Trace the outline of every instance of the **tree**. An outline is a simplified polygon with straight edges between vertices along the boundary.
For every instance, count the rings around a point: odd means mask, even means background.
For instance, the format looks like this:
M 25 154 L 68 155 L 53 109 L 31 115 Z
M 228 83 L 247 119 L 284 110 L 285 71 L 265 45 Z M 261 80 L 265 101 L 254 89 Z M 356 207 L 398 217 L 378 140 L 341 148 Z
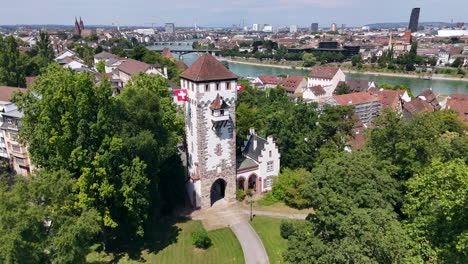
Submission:
M 45 31 L 40 31 L 40 35 L 39 39 L 37 43 L 38 54 L 39 64 L 41 68 L 44 68 L 48 66 L 53 60 L 54 53 L 51 44 L 49 34 Z
M 17 43 L 13 36 L 9 36 L 4 39 L 0 35 L 0 84 L 3 85 L 17 87 L 25 87 L 25 82 L 23 70 L 24 65 L 22 65 Z
M 293 170 L 286 168 L 282 172 L 274 181 L 272 192 L 273 196 L 278 200 L 283 201 L 288 205 L 297 208 L 301 209 L 309 207 L 309 201 L 303 198 L 302 194 L 304 190 L 305 186 L 305 179 L 311 177 L 311 173 L 302 168 L 300 169 Z
M 63 170 L 55 172 L 41 170 L 29 180 L 18 178 L 15 184 L 9 187 L 0 182 L 0 263 L 85 263 L 85 257 L 88 253 L 92 240 L 99 231 L 99 225 L 97 221 L 97 213 L 93 209 L 75 207 L 76 196 L 73 191 L 75 181 L 69 172 Z
M 311 67 L 315 65 L 316 63 L 316 59 L 313 54 L 309 53 L 304 53 L 302 58 L 303 60 L 303 66 L 306 67 Z
M 352 93 L 352 91 L 349 87 L 345 82 L 343 82 L 339 84 L 335 92 L 336 95 L 339 95 Z
M 408 216 L 408 226 L 416 241 L 421 245 L 419 249 L 427 261 L 445 263 L 464 263 L 467 258 L 466 250 L 468 245 L 466 226 L 466 219 L 468 219 L 467 207 L 468 174 L 468 167 L 465 160 L 461 159 L 455 159 L 447 162 L 443 162 L 439 159 L 435 159 L 428 167 L 408 180 L 407 184 L 408 192 L 405 198 L 405 203 L 403 209 L 404 213 Z
M 100 60 L 96 65 L 96 68 L 99 73 L 106 73 L 105 70 L 105 62 L 104 60 Z
M 14 101 L 24 113 L 23 124 L 20 134 L 22 140 L 28 142 L 32 160 L 40 167 L 55 170 L 65 169 L 71 172 L 76 180 L 77 202 L 81 207 L 94 208 L 99 214 L 99 219 L 105 237 L 111 233 L 116 234 L 116 238 L 126 239 L 144 234 L 144 225 L 153 211 L 155 215 L 161 212 L 163 207 L 170 207 L 180 200 L 183 193 L 183 186 L 178 179 L 183 178 L 182 170 L 174 157 L 177 153 L 176 145 L 181 139 L 181 122 L 171 101 L 165 80 L 155 76 L 142 75 L 131 79 L 123 93 L 116 98 L 112 96 L 112 90 L 108 81 L 103 80 L 99 86 L 93 85 L 93 76 L 86 74 L 80 74 L 53 64 L 36 81 L 33 90 L 17 96 Z M 170 190 L 162 192 L 159 182 Z
M 451 65 L 451 67 L 456 68 L 460 67 L 461 65 L 462 67 L 462 61 L 461 57 L 458 57 L 458 59 L 457 57 Z
M 343 216 L 335 223 L 332 222 L 336 219 L 326 219 L 321 223 L 313 222 L 298 229 L 288 238 L 288 249 L 283 255 L 285 260 L 290 263 L 376 263 L 415 263 L 420 262 L 418 257 L 412 251 L 413 243 L 400 224 L 396 219 L 395 214 L 383 209 L 372 210 L 367 208 L 356 208 L 348 214 Z
M 355 55 L 351 58 L 352 64 L 352 66 L 357 66 L 355 65 L 359 64 L 363 62 L 361 55 L 357 54 Z

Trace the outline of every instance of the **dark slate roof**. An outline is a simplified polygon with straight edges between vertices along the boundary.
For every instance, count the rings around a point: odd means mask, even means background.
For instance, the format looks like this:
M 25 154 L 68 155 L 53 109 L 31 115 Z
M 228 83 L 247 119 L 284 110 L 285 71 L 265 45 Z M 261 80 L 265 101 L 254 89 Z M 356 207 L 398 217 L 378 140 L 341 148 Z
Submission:
M 372 81 L 368 80 L 363 80 L 349 79 L 347 80 L 346 81 L 346 85 L 354 92 L 363 92 L 368 90 Z
M 95 55 L 94 58 L 99 59 L 106 59 L 117 58 L 118 56 L 108 52 L 104 51 L 103 51 L 100 53 Z
M 223 80 L 228 80 L 237 79 L 238 76 L 229 71 L 226 67 L 210 54 L 209 53 L 205 53 L 194 63 L 186 70 L 180 74 L 180 77 L 186 79 L 196 82 L 216 81 Z
M 238 156 L 236 165 L 237 165 L 236 169 L 239 170 L 253 169 L 257 169 L 258 167 L 258 166 L 252 159 L 243 157 L 239 157 Z
M 251 135 L 248 141 L 246 146 L 243 151 L 243 155 L 244 155 L 255 160 L 256 161 L 258 161 L 258 158 L 261 154 L 262 149 L 263 151 L 264 146 L 267 142 L 268 141 L 256 135 Z M 254 139 L 258 140 L 257 141 L 257 146 L 255 149 L 253 148 L 254 144 Z

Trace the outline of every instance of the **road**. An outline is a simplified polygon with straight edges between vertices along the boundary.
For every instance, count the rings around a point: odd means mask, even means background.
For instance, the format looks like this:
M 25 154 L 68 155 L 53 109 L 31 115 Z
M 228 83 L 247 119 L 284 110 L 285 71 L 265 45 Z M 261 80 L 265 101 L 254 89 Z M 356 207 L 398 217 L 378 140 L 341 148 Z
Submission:
M 268 264 L 269 262 L 268 256 L 262 242 L 254 230 L 248 222 L 242 222 L 231 226 L 231 228 L 235 234 L 238 239 L 240 243 L 244 253 L 245 263 L 248 264 Z

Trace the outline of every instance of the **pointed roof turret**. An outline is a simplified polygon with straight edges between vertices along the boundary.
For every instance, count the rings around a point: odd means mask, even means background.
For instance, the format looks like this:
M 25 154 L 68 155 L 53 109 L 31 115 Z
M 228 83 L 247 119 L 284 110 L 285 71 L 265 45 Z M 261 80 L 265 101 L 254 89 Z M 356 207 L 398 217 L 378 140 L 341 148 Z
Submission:
M 229 80 L 238 79 L 238 76 L 230 71 L 221 63 L 209 53 L 205 53 L 193 64 L 186 70 L 180 74 L 180 77 L 186 79 L 196 82 L 218 81 L 223 80 Z
M 219 92 L 216 97 L 212 103 L 211 102 L 210 109 L 213 110 L 217 110 L 229 108 L 229 107 L 225 101 L 220 97 Z

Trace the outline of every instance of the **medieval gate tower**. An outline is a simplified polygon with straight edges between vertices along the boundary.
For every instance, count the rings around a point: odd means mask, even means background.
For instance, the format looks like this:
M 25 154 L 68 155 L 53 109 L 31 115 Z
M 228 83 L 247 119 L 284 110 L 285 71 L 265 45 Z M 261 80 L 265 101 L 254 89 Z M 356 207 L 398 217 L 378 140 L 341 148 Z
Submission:
M 237 76 L 227 69 L 209 53 L 205 53 L 192 65 L 180 75 L 182 88 L 187 90 L 188 100 L 185 105 L 187 160 L 189 179 L 187 183 L 187 189 L 192 205 L 196 208 L 207 208 L 220 199 L 234 200 L 236 188 L 236 154 L 235 109 L 237 97 Z

